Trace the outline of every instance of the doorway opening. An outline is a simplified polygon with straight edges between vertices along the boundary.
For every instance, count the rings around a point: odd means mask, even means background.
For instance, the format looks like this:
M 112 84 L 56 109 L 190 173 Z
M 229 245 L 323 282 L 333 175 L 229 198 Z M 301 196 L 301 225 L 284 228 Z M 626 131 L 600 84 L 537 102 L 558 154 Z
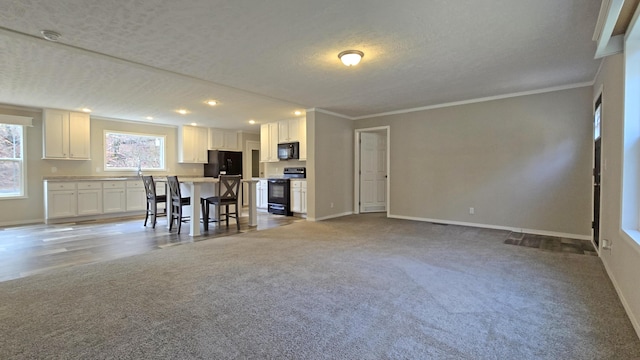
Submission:
M 601 138 L 602 94 L 601 92 L 595 103 L 594 108 L 594 157 L 593 180 L 593 219 L 592 223 L 593 233 L 593 242 L 596 249 L 599 249 L 600 225 L 601 189 L 601 152 L 602 142 Z
M 264 165 L 259 162 L 260 156 L 260 142 L 256 141 L 246 141 L 246 147 L 244 152 L 243 167 L 244 165 L 243 174 L 244 174 L 243 178 L 246 179 L 257 178 L 261 177 L 262 173 L 261 168 Z M 242 200 L 243 206 L 248 206 L 248 192 L 249 188 L 247 183 L 243 183 Z
M 359 129 L 355 130 L 354 197 L 354 213 L 385 212 L 389 215 L 389 211 L 390 177 L 389 173 L 390 165 L 390 126 L 384 126 L 382 127 Z

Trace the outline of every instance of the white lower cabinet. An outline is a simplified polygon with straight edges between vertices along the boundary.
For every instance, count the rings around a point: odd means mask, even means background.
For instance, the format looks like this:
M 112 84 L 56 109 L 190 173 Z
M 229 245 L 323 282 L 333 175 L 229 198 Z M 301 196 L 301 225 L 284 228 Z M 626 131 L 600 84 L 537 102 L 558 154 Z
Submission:
M 256 207 L 260 209 L 266 209 L 268 206 L 268 189 L 267 180 L 259 180 L 257 184 L 256 185 L 257 194 L 256 196 L 257 200 Z
M 291 211 L 297 213 L 307 213 L 306 198 L 306 180 L 291 180 L 291 195 L 290 193 L 291 201 Z
M 126 181 L 126 211 L 137 211 L 146 210 L 146 192 L 142 181 Z
M 72 182 L 50 182 L 45 184 L 45 218 L 56 218 L 75 217 L 77 212 L 77 204 L 76 183 Z
M 102 202 L 103 195 L 102 190 L 102 184 L 99 182 L 95 182 L 81 182 L 77 183 L 77 215 L 79 216 L 101 214 L 103 209 Z
M 146 210 L 146 194 L 143 182 L 139 180 L 112 180 L 108 181 L 104 180 L 68 181 L 54 181 L 48 180 L 44 182 L 45 200 L 45 220 L 69 218 L 71 220 L 76 217 L 108 217 L 118 213 L 133 213 Z
M 305 181 L 301 181 L 301 213 L 307 213 L 307 182 Z
M 103 213 L 111 213 L 122 212 L 126 211 L 125 181 L 107 181 L 103 183 Z

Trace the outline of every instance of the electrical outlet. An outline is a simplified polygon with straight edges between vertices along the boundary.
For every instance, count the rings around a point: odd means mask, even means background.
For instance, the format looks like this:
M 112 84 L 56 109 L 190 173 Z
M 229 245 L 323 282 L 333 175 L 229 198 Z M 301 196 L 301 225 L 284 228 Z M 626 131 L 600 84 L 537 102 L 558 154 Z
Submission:
M 331 209 L 332 208 L 334 208 L 334 204 L 332 201 L 330 204 Z
M 100 167 L 96 167 L 96 173 L 100 173 L 101 172 L 101 168 Z
M 474 207 L 470 207 L 469 210 L 469 214 L 473 215 L 474 213 L 475 215 L 475 211 Z
M 51 167 L 51 173 L 56 173 L 57 171 L 57 167 Z
M 602 239 L 602 249 L 607 250 L 611 250 L 613 241 L 612 241 L 608 239 Z

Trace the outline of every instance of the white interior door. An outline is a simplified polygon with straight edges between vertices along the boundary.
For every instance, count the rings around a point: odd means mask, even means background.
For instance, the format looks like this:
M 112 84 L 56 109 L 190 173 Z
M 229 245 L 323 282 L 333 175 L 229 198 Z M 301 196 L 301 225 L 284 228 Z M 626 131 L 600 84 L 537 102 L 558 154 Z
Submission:
M 382 132 L 361 132 L 360 137 L 360 212 L 382 212 L 386 211 L 387 204 L 386 193 L 387 171 L 387 153 L 386 134 Z

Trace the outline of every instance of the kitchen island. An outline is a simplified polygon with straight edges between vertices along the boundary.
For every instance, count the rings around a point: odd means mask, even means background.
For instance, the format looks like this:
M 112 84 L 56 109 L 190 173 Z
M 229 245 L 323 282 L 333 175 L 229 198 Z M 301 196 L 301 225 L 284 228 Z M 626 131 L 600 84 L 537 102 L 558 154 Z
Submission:
M 65 177 L 50 177 L 44 178 L 45 223 L 50 223 L 100 219 L 144 214 L 146 207 L 146 194 L 140 177 L 95 177 L 87 176 L 79 177 L 69 176 Z M 191 206 L 191 219 L 199 219 L 191 222 L 189 236 L 200 236 L 200 206 L 200 195 L 205 194 L 213 195 L 218 179 L 206 177 L 178 177 L 186 195 L 191 196 L 191 203 L 197 206 Z M 249 227 L 257 226 L 256 193 L 257 180 L 246 179 L 241 181 L 248 183 L 249 214 Z M 166 183 L 166 176 L 154 176 L 155 183 Z M 171 204 L 166 204 L 169 212 Z
M 185 177 L 179 178 L 180 184 L 185 187 L 190 198 L 191 210 L 189 215 L 191 219 L 189 226 L 189 236 L 200 236 L 200 208 L 199 204 L 204 190 L 210 193 L 206 195 L 216 195 L 210 190 L 215 188 L 215 186 L 206 187 L 207 184 L 216 184 L 220 181 L 216 178 L 206 177 L 189 178 Z M 257 226 L 256 190 L 257 180 L 249 179 L 241 181 L 249 184 L 249 219 L 248 223 L 250 227 Z M 171 219 L 171 197 L 168 195 L 167 200 L 168 218 Z M 162 179 L 158 178 L 156 182 L 166 181 L 166 178 Z

